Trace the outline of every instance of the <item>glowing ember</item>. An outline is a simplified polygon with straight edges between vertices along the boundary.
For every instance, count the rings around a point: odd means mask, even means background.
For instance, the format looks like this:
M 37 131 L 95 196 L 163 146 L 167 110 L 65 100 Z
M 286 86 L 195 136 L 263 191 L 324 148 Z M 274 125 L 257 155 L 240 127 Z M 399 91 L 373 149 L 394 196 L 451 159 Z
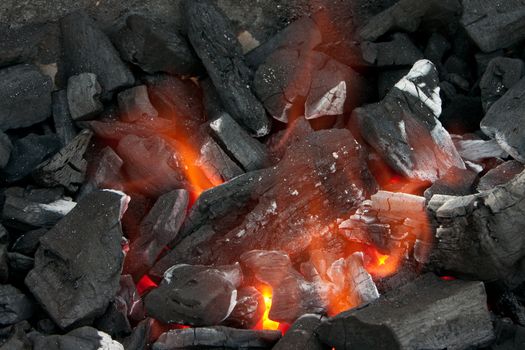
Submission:
M 150 276 L 144 275 L 137 284 L 137 290 L 141 296 L 148 291 L 152 289 L 157 287 L 157 284 L 148 277 Z
M 367 252 L 367 256 L 371 259 L 365 264 L 366 269 L 373 277 L 380 278 L 387 277 L 392 275 L 396 273 L 400 267 L 402 259 L 402 253 L 400 250 L 399 252 L 393 251 L 390 255 L 386 255 L 382 254 L 374 247 L 370 246 Z
M 272 304 L 272 295 L 273 295 L 271 287 L 264 287 L 261 292 L 263 295 L 265 303 L 265 311 L 263 317 L 259 323 L 256 327 L 256 329 L 273 330 L 278 330 L 281 323 L 273 321 L 269 318 L 269 314 Z

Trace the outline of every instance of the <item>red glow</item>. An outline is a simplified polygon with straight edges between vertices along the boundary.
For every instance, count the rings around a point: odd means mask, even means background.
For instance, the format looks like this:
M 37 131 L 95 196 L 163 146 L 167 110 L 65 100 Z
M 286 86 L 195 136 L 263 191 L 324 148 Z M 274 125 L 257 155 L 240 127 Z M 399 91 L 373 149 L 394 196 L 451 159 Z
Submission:
M 440 278 L 445 281 L 451 281 L 456 280 L 456 278 L 452 276 L 441 276 Z
M 148 275 L 144 275 L 137 284 L 137 289 L 138 291 L 141 296 L 148 291 L 158 286 L 155 282 L 150 279 Z
M 382 254 L 374 247 L 370 246 L 367 252 L 366 252 L 371 261 L 365 262 L 365 267 L 368 272 L 374 277 L 378 278 L 382 278 L 390 276 L 396 273 L 400 267 L 402 260 L 402 251 L 393 251 L 388 255 Z

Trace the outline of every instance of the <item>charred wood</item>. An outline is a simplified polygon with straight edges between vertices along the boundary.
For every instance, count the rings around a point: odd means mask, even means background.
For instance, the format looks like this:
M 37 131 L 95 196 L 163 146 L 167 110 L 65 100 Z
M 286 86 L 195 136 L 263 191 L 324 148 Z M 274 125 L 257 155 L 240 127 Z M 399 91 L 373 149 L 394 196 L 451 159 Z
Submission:
M 53 93 L 52 98 L 52 110 L 55 130 L 61 141 L 63 146 L 65 146 L 70 143 L 77 134 L 76 128 L 73 124 L 73 120 L 71 114 L 69 110 L 69 106 L 67 94 L 67 90 L 60 90 Z
M 95 74 L 89 73 L 81 73 L 81 74 L 69 77 L 67 88 L 67 95 L 70 114 L 72 119 L 75 121 L 94 119 L 103 110 L 103 106 L 99 99 L 102 89 Z
M 277 350 L 322 350 L 326 348 L 324 344 L 322 344 L 315 333 L 316 330 L 324 319 L 324 317 L 320 315 L 310 314 L 306 314 L 296 320 L 290 329 L 286 333 L 277 343 L 272 349 Z
M 523 60 L 503 57 L 497 57 L 490 61 L 487 68 L 480 81 L 481 95 L 484 110 L 486 111 L 525 75 L 525 66 Z
M 0 132 L 0 170 L 4 168 L 8 163 L 11 153 L 13 149 L 13 146 L 10 139 L 6 134 L 1 131 Z
M 504 185 L 513 179 L 525 170 L 525 165 L 517 161 L 512 160 L 505 162 L 495 168 L 490 170 L 480 179 L 477 189 L 479 192 L 488 191 L 500 185 Z
M 158 117 L 158 113 L 152 105 L 149 99 L 147 87 L 143 85 L 140 85 L 127 90 L 123 91 L 118 94 L 118 103 L 122 121 L 132 123 L 140 119 L 149 119 Z

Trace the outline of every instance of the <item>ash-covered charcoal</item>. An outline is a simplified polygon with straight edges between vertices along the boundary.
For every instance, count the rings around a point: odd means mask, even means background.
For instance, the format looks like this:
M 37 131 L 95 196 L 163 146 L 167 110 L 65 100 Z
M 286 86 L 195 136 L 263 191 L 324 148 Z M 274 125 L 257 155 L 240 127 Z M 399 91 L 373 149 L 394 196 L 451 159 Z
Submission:
M 118 95 L 118 104 L 121 115 L 120 116 L 122 121 L 132 123 L 140 119 L 148 119 L 157 117 L 158 113 L 152 105 L 149 99 L 147 87 L 144 85 L 140 85 L 121 92 Z
M 72 119 L 75 121 L 87 120 L 92 119 L 102 112 L 103 106 L 99 99 L 102 90 L 95 74 L 89 73 L 83 73 L 69 77 L 67 88 L 67 96 L 69 109 Z
M 462 349 L 472 346 L 486 345 L 495 337 L 490 315 L 487 306 L 487 297 L 482 282 L 444 281 L 429 273 L 415 281 L 389 293 L 367 306 L 347 311 L 325 321 L 319 326 L 316 332 L 325 345 L 339 349 L 357 348 L 362 349 L 439 349 L 443 348 L 454 349 Z
M 112 339 L 110 335 L 91 327 L 86 326 L 71 331 L 63 335 L 36 336 L 33 340 L 33 350 L 66 349 L 90 349 L 113 350 L 124 350 L 124 347 L 118 342 Z
M 69 144 L 77 134 L 76 128 L 73 124 L 73 120 L 70 113 L 69 109 L 69 105 L 67 93 L 67 90 L 63 89 L 65 90 L 60 90 L 53 93 L 52 98 L 53 103 L 52 106 L 52 110 L 55 130 L 61 141 L 63 146 Z
M 186 181 L 181 167 L 183 166 L 176 151 L 165 141 L 161 137 L 155 136 L 147 138 L 143 138 L 132 135 L 128 135 L 120 141 L 117 148 L 117 152 L 124 162 L 124 169 L 132 183 L 142 192 L 153 197 L 157 197 L 169 191 L 180 188 L 186 188 Z
M 218 118 L 210 123 L 209 126 L 213 136 L 222 147 L 226 153 L 231 155 L 233 159 L 239 163 L 245 171 L 251 171 L 263 168 L 268 165 L 268 155 L 264 144 L 253 138 L 228 114 L 224 113 Z
M 102 315 L 118 290 L 120 275 L 124 256 L 121 247 L 122 233 L 120 225 L 120 219 L 126 209 L 129 197 L 121 192 L 111 191 L 98 191 L 83 198 L 75 208 L 40 240 L 41 244 L 35 256 L 35 267 L 26 277 L 25 284 L 54 321 L 63 329 L 92 321 L 96 317 Z
M 392 30 L 401 30 L 407 32 L 414 32 L 419 28 L 422 23 L 432 28 L 451 29 L 451 24 L 457 21 L 462 11 L 462 7 L 459 0 L 430 0 L 426 1 L 412 0 L 400 0 L 391 7 L 373 17 L 360 29 L 359 34 L 363 40 L 374 41 L 382 36 Z
M 428 204 L 428 209 L 437 227 L 429 257 L 421 262 L 426 262 L 428 268 L 434 271 L 447 271 L 457 276 L 465 276 L 486 281 L 501 280 L 510 287 L 516 286 L 525 281 L 525 275 L 522 271 L 521 266 L 524 254 L 523 249 L 525 242 L 521 233 L 521 228 L 524 223 L 523 206 L 525 187 L 525 172 L 522 172 L 509 182 L 485 192 L 474 195 L 459 197 L 435 195 Z
M 160 196 L 153 207 L 142 221 L 140 225 L 140 234 L 131 244 L 125 259 L 124 272 L 133 276 L 136 281 L 149 271 L 164 248 L 175 239 L 184 220 L 189 202 L 189 193 L 182 189 L 169 192 Z
M 427 200 L 431 199 L 433 195 L 437 194 L 446 195 L 463 196 L 471 194 L 474 192 L 475 183 L 477 182 L 478 178 L 476 173 L 467 169 L 460 169 L 453 167 L 444 176 L 432 184 L 432 186 L 425 190 L 424 195 Z
M 491 60 L 480 81 L 481 95 L 484 110 L 486 111 L 525 75 L 525 66 L 523 60 L 504 57 L 498 57 Z
M 438 74 L 434 65 L 429 60 L 420 60 L 413 67 L 409 74 L 399 81 L 396 85 L 381 102 L 355 109 L 352 118 L 358 122 L 361 135 L 381 156 L 392 168 L 409 178 L 427 181 L 434 181 L 445 174 L 453 166 L 464 170 L 465 166 L 456 149 L 449 134 L 437 119 L 441 113 L 441 99 L 439 95 Z
M 325 345 L 322 344 L 318 338 L 315 332 L 318 327 L 325 318 L 323 316 L 314 314 L 306 314 L 297 319 L 291 327 L 286 333 L 272 349 L 275 350 L 321 350 L 325 349 Z
M 240 285 L 243 277 L 239 264 L 227 266 L 208 266 L 186 265 L 182 264 L 174 266 L 167 270 L 160 285 L 146 296 L 144 300 L 147 315 L 166 323 L 184 324 L 196 326 L 209 326 L 218 325 L 230 315 L 237 303 L 237 289 Z
M 350 305 L 359 306 L 373 301 L 379 297 L 379 293 L 375 284 L 371 276 L 364 267 L 363 255 L 360 251 L 349 256 L 345 261 L 345 276 L 346 284 L 349 290 L 348 297 Z
M 56 196 L 53 189 L 47 190 L 50 196 L 46 195 L 39 198 L 38 192 L 43 192 L 46 190 L 37 190 L 35 194 L 33 191 L 17 187 L 13 187 L 5 190 L 5 202 L 3 206 L 2 217 L 5 224 L 21 229 L 30 229 L 43 227 L 48 228 L 53 226 L 73 209 L 77 205 L 70 198 L 64 197 L 59 193 Z
M 240 44 L 237 40 L 232 26 L 225 14 L 213 3 L 200 0 L 182 1 L 181 8 L 185 21 L 186 31 L 190 41 L 197 54 L 200 58 L 216 88 L 224 107 L 236 121 L 248 130 L 254 136 L 265 136 L 270 132 L 271 124 L 262 105 L 251 91 L 251 72 L 245 63 Z
M 87 162 L 84 158 L 87 149 L 91 140 L 93 133 L 88 130 L 84 130 L 60 151 L 50 159 L 42 163 L 32 171 L 32 176 L 36 183 L 45 187 L 56 187 L 61 186 L 71 193 L 76 192 L 84 181 L 87 166 Z
M 4 284 L 0 286 L 0 326 L 3 327 L 15 324 L 22 321 L 27 320 L 32 317 L 34 310 L 33 301 L 19 290 L 12 285 Z
M 215 327 L 180 329 L 171 330 L 162 334 L 152 346 L 152 350 L 198 349 L 216 348 L 229 349 L 267 349 L 272 347 L 281 337 L 281 331 L 261 330 L 245 330 L 218 326 Z
M 213 183 L 222 183 L 230 180 L 244 173 L 240 166 L 235 163 L 230 157 L 213 138 L 209 137 L 203 141 L 203 144 L 200 150 L 200 156 L 196 163 L 203 171 L 207 177 Z
M 481 130 L 487 135 L 495 139 L 505 151 L 509 153 L 513 158 L 525 163 L 525 129 L 523 125 L 525 118 L 525 97 L 523 93 L 525 89 L 525 78 L 522 78 L 519 82 L 514 85 L 506 94 L 495 102 L 490 108 L 481 123 Z
M 125 181 L 121 169 L 124 163 L 124 162 L 115 152 L 111 147 L 107 146 L 90 161 L 90 167 L 93 167 L 87 171 L 87 178 L 80 192 L 81 196 L 98 189 L 113 189 L 121 191 L 124 190 Z
M 509 155 L 499 144 L 496 140 L 486 140 L 480 139 L 477 137 L 455 137 L 454 141 L 457 150 L 463 159 L 467 161 L 476 162 L 492 158 L 507 158 Z
M 480 180 L 477 186 L 477 189 L 479 192 L 488 191 L 500 185 L 504 185 L 513 179 L 525 170 L 525 165 L 522 163 L 514 160 L 510 160 L 501 164 L 495 168 L 488 171 Z
M 38 229 L 32 230 L 27 232 L 23 234 L 14 241 L 11 247 L 11 251 L 33 257 L 36 252 L 40 243 L 39 241 L 41 237 L 42 237 L 47 233 L 47 229 Z
M 521 0 L 510 0 L 503 2 L 495 2 L 491 0 L 468 0 L 462 2 L 463 6 L 463 14 L 461 19 L 461 23 L 472 39 L 483 52 L 491 52 L 502 48 L 506 48 L 525 39 L 525 26 L 522 25 L 525 20 L 525 3 Z
M 49 77 L 41 73 L 37 67 L 29 64 L 24 64 L 0 69 L 0 130 L 4 131 L 9 129 L 13 129 L 27 127 L 43 121 L 51 115 L 51 103 L 52 105 L 51 93 L 54 85 Z
M 263 316 L 266 308 L 264 296 L 262 295 L 260 291 L 253 287 L 245 287 L 237 290 L 237 302 L 233 310 L 226 320 L 223 323 L 223 325 L 237 328 L 248 329 L 254 328 Z
M 10 139 L 6 134 L 1 131 L 0 132 L 0 170 L 4 168 L 8 163 L 11 153 L 13 149 L 13 146 Z
M 121 88 L 133 85 L 135 80 L 131 72 L 121 60 L 118 53 L 111 43 L 108 37 L 100 30 L 95 22 L 85 12 L 74 12 L 61 19 L 60 23 L 62 34 L 63 65 L 61 69 L 65 79 L 83 73 L 91 73 L 95 74 L 103 90 L 104 94 L 115 90 Z
M 144 17 L 140 15 L 131 15 L 127 17 L 125 25 L 112 36 L 112 40 L 116 47 L 119 51 L 123 59 L 139 67 L 146 72 L 151 74 L 161 72 L 172 74 L 187 75 L 194 75 L 199 72 L 200 62 L 186 40 L 175 28 L 171 28 L 153 20 Z
M 408 35 L 401 33 L 397 33 L 392 36 L 391 40 L 383 42 L 365 42 L 361 44 L 363 59 L 368 63 L 379 67 L 388 66 L 395 66 L 412 65 L 417 61 L 423 58 L 423 53 L 413 44 Z

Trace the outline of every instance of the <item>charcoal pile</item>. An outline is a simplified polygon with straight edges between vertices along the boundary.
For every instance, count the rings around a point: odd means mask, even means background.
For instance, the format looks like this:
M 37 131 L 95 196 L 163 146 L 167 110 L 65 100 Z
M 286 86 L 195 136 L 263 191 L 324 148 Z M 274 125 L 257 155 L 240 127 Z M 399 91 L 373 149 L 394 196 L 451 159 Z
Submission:
M 227 6 L 222 1 L 181 0 L 170 3 L 177 24 L 140 12 L 123 15 L 109 24 L 96 21 L 92 11 L 70 11 L 55 22 L 6 28 L 6 44 L 0 44 L 0 350 L 59 349 L 151 350 L 200 349 L 525 349 L 525 47 L 525 0 L 449 0 L 263 1 L 248 15 L 246 6 Z M 258 18 L 246 29 L 238 18 L 250 15 Z M 279 15 L 268 6 L 283 8 Z

